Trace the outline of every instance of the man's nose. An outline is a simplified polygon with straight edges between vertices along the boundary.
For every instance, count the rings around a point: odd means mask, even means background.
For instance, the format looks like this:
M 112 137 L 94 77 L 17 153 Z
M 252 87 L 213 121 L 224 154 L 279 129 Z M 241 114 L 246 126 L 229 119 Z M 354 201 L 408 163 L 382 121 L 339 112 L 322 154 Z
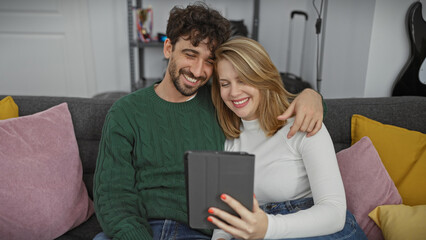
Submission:
M 196 77 L 204 77 L 204 73 L 203 75 L 204 69 L 204 61 L 200 60 L 199 60 L 194 63 L 194 64 L 191 68 L 191 70 L 192 74 Z

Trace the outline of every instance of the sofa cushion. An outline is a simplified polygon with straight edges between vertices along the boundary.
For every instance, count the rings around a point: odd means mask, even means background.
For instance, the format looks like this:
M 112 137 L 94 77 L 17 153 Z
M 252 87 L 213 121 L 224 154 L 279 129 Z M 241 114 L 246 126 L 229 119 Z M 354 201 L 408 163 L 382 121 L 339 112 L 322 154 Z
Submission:
M 2 120 L 10 118 L 14 118 L 19 116 L 18 107 L 11 96 L 8 96 L 0 100 L 0 120 Z
M 420 132 L 414 131 L 391 125 L 383 124 L 379 122 L 360 115 L 353 115 L 351 123 L 351 130 L 352 144 L 358 141 L 364 136 L 368 136 L 377 150 L 384 165 L 395 184 L 403 200 L 403 203 L 407 205 L 413 205 L 426 204 L 426 189 L 424 185 L 426 182 L 426 135 Z M 424 119 L 417 119 L 420 121 L 424 121 Z
M 383 239 L 382 233 L 375 223 L 368 217 L 368 213 L 379 205 L 390 204 L 400 204 L 402 200 L 393 182 L 382 163 L 378 154 L 371 141 L 368 137 L 363 137 L 351 147 L 337 153 L 337 158 L 345 189 L 348 210 L 355 216 L 359 225 L 370 240 Z
M 4 120 L 0 120 L 0 236 L 5 239 L 54 239 L 87 220 L 94 212 L 92 200 L 88 197 L 86 188 L 82 180 L 82 167 L 70 114 L 66 102 L 41 112 L 32 115 Z
M 425 221 L 426 217 L 426 205 L 409 206 L 401 204 L 399 205 L 389 205 L 379 206 L 372 211 L 369 215 L 377 224 L 382 230 L 384 236 L 386 240 L 398 240 L 402 239 L 419 240 L 424 240 L 426 236 L 426 225 Z

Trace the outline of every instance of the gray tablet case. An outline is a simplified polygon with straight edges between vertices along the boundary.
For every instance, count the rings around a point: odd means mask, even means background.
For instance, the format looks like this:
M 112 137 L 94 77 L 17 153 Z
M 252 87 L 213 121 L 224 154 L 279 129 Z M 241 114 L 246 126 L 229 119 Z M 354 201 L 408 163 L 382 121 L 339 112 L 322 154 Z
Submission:
M 184 157 L 186 176 L 188 215 L 189 225 L 193 228 L 212 229 L 218 227 L 207 221 L 209 207 L 217 207 L 238 216 L 229 206 L 220 199 L 220 194 L 225 193 L 233 197 L 242 203 L 247 208 L 251 210 L 253 205 L 254 169 L 255 156 L 244 152 L 229 152 L 207 151 L 187 151 Z

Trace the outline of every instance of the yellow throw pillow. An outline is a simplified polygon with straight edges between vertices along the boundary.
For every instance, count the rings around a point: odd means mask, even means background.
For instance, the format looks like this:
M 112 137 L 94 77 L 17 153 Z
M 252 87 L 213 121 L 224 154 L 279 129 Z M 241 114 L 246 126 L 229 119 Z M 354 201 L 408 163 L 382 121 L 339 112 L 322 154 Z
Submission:
M 0 120 L 4 120 L 5 119 L 18 117 L 18 107 L 11 96 L 8 96 L 0 100 Z
M 385 167 L 396 186 L 403 200 L 404 204 L 412 206 L 417 205 L 426 204 L 426 134 L 419 132 L 381 123 L 360 115 L 352 115 L 351 130 L 352 144 L 358 141 L 364 136 L 368 136 L 371 140 L 377 151 Z M 421 122 L 425 119 L 419 119 Z
M 403 239 L 418 240 L 424 240 L 426 237 L 426 205 L 409 206 L 401 204 L 402 205 L 387 205 L 379 206 L 369 213 L 369 217 L 381 228 L 383 235 L 386 240 L 399 240 Z

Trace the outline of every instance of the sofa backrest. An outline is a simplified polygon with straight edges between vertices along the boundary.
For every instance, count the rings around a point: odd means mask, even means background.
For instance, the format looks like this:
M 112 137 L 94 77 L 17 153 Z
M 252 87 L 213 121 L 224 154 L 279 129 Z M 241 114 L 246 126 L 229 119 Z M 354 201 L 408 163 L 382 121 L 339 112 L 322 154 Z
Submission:
M 389 97 L 385 98 L 362 98 L 340 99 L 325 99 L 328 110 L 324 122 L 333 140 L 336 152 L 341 150 L 350 146 L 351 141 L 350 128 L 352 114 L 360 114 L 380 122 L 426 133 L 426 97 Z M 103 99 L 60 97 L 20 96 L 12 96 L 19 108 L 19 112 L 20 116 L 28 115 L 42 111 L 64 102 L 67 102 L 73 121 L 76 137 L 77 139 L 84 172 L 83 178 L 89 193 L 92 198 L 93 176 L 95 169 L 99 142 L 106 114 L 113 103 L 116 99 Z M 0 96 L 1 99 L 6 96 Z
M 332 138 L 336 152 L 349 147 L 351 142 L 351 116 L 354 114 L 359 114 L 382 123 L 388 124 L 421 132 L 426 134 L 426 97 L 412 96 L 406 96 L 402 97 L 365 98 L 330 99 L 325 100 L 328 110 L 325 117 L 324 122 Z

